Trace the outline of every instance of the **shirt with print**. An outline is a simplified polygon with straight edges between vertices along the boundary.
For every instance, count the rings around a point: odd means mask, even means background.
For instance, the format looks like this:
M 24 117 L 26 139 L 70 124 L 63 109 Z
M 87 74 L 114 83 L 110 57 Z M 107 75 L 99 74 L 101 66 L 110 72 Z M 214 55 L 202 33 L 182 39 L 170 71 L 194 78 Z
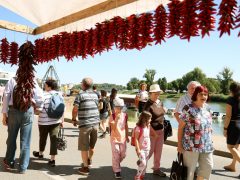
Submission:
M 53 94 L 57 94 L 56 93 L 63 99 L 62 95 L 58 92 L 54 90 L 52 90 L 48 92 L 44 92 L 43 100 L 43 104 L 41 106 L 39 110 L 40 110 L 40 112 L 38 122 L 39 125 L 49 125 L 61 123 L 63 120 L 63 116 L 60 118 L 59 119 L 51 118 L 48 117 L 47 112 L 50 102 L 50 100 Z
M 126 141 L 126 132 L 125 127 L 128 120 L 128 117 L 126 113 L 122 112 L 121 111 L 120 117 L 117 121 L 115 115 L 115 114 L 112 116 L 110 116 L 109 123 L 111 127 L 111 138 L 110 136 L 111 141 L 118 143 L 125 143 Z M 116 128 L 113 128 L 113 123 L 117 123 L 116 126 Z
M 139 101 L 142 102 L 147 102 L 148 98 L 148 92 L 146 91 L 141 91 L 143 90 L 139 91 L 140 92 L 136 94 L 138 95 L 135 95 L 139 97 Z
M 140 135 L 141 135 L 139 138 L 139 143 L 140 149 L 146 151 L 150 151 L 150 126 L 147 126 L 143 128 L 142 127 L 136 126 L 135 131 L 136 132 L 140 133 L 139 134 Z M 140 132 L 142 131 L 142 134 Z M 142 130 L 140 129 L 142 128 Z
M 212 117 L 210 109 L 208 105 L 206 104 L 201 108 L 196 107 L 194 104 L 189 104 L 184 107 L 183 110 L 182 114 L 180 115 L 180 119 L 184 121 L 186 124 L 184 128 L 183 137 L 182 141 L 184 150 L 202 153 L 206 153 L 211 152 L 214 150 L 212 140 Z

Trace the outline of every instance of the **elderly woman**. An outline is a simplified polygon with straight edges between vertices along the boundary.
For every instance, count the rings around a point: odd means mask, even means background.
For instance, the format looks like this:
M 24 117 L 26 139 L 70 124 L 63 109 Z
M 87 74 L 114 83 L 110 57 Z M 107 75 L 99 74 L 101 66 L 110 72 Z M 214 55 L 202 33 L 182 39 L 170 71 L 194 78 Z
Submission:
M 234 82 L 230 86 L 230 88 L 231 96 L 228 98 L 226 108 L 226 117 L 224 123 L 224 135 L 227 139 L 227 146 L 233 157 L 233 160 L 230 165 L 226 166 L 224 166 L 224 169 L 233 172 L 237 171 L 236 170 L 236 161 L 240 162 L 240 154 L 239 150 L 240 138 L 240 115 L 239 98 L 240 86 L 239 84 Z
M 138 109 L 139 113 L 141 113 L 142 112 L 145 105 L 148 99 L 148 92 L 146 91 L 147 85 L 145 83 L 141 83 L 140 86 L 140 90 L 136 95 L 135 100 L 135 104 Z
M 165 110 L 164 109 L 162 105 L 162 103 L 159 99 L 160 94 L 161 90 L 158 84 L 154 84 L 150 86 L 149 95 L 149 99 L 146 103 L 144 107 L 144 110 L 150 112 L 152 115 L 151 122 L 150 122 L 153 134 L 150 135 L 151 147 L 149 154 L 149 158 L 151 157 L 154 152 L 154 159 L 153 174 L 158 175 L 161 177 L 165 177 L 166 175 L 165 173 L 160 170 L 160 163 L 162 151 L 164 140 L 164 131 L 163 127 Z
M 210 176 L 213 165 L 213 154 L 212 131 L 212 118 L 210 110 L 206 103 L 208 99 L 208 89 L 203 86 L 198 86 L 195 90 L 192 97 L 192 102 L 184 107 L 182 113 L 179 117 L 180 118 L 178 130 L 178 152 L 183 153 L 183 157 L 184 163 L 188 170 L 187 175 L 187 180 L 193 180 L 194 176 L 194 171 L 198 162 L 199 166 L 197 177 L 197 180 L 210 179 Z

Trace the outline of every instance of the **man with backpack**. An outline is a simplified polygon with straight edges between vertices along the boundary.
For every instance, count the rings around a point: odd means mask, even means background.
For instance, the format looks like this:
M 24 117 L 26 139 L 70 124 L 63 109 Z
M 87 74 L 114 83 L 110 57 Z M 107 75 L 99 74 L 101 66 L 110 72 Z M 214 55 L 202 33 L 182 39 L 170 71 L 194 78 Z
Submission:
M 92 157 L 94 152 L 94 148 L 97 140 L 97 133 L 99 121 L 98 99 L 98 97 L 96 93 L 92 91 L 91 86 L 92 88 L 93 80 L 90 78 L 85 78 L 82 80 L 81 87 L 82 91 L 79 94 L 75 99 L 73 106 L 72 115 L 72 121 L 75 127 L 78 123 L 80 132 L 79 130 L 78 148 L 81 152 L 82 159 L 83 163 L 81 168 L 78 170 L 81 175 L 86 175 L 86 177 L 89 173 L 89 167 L 91 167 L 92 163 Z M 77 122 L 77 118 L 78 116 L 78 120 Z
M 63 98 L 61 94 L 57 91 L 58 87 L 58 85 L 56 81 L 52 79 L 45 81 L 44 88 L 45 89 L 44 96 L 44 102 L 39 110 L 40 111 L 38 120 L 39 134 L 39 151 L 33 151 L 33 156 L 42 159 L 44 155 L 43 154 L 45 148 L 48 135 L 49 133 L 50 139 L 50 154 L 51 156 L 49 162 L 48 160 L 48 165 L 54 167 L 55 165 L 55 155 L 57 155 L 57 142 L 58 134 L 60 130 L 60 126 L 63 122 L 63 116 L 65 107 Z
M 39 87 L 36 81 L 34 81 L 33 96 L 31 102 L 27 102 L 29 106 L 28 106 L 26 110 L 18 109 L 16 103 L 13 102 L 18 102 L 19 95 L 15 94 L 17 93 L 15 86 L 17 85 L 16 78 L 11 78 L 8 82 L 5 87 L 3 99 L 3 105 L 2 109 L 3 117 L 2 121 L 3 125 L 7 126 L 8 128 L 7 148 L 5 157 L 3 161 L 3 166 L 4 164 L 5 169 L 10 170 L 14 168 L 15 163 L 16 141 L 18 134 L 19 129 L 20 131 L 20 147 L 19 168 L 18 166 L 19 173 L 24 174 L 28 166 L 30 157 L 30 145 L 32 125 L 33 120 L 34 116 L 34 108 L 39 107 L 42 102 L 42 91 Z M 24 102 L 21 102 L 21 107 Z

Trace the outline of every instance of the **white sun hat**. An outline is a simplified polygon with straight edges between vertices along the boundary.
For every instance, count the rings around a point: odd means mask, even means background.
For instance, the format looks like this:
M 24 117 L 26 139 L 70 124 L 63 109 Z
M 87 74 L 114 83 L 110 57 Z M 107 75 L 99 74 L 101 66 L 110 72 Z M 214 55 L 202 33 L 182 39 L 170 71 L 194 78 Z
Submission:
M 124 100 L 120 98 L 116 97 L 113 101 L 115 107 L 124 107 Z
M 149 92 L 160 92 L 163 90 L 161 90 L 159 85 L 157 84 L 152 84 L 150 87 Z

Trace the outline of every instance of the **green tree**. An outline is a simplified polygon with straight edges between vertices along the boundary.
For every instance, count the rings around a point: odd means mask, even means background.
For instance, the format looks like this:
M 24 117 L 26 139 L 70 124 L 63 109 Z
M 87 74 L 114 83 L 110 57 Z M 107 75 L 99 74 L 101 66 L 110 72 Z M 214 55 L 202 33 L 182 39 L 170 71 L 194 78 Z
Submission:
M 133 78 L 131 78 L 129 82 L 127 84 L 127 88 L 128 90 L 137 89 L 139 88 L 139 83 L 140 81 L 135 77 Z
M 183 85 L 185 88 L 186 89 L 187 84 L 191 81 L 197 81 L 201 83 L 201 84 L 205 84 L 206 80 L 206 76 L 202 71 L 200 68 L 194 68 L 194 70 L 189 72 L 182 77 Z
M 153 84 L 155 75 L 156 74 L 156 70 L 152 69 L 146 69 L 146 71 L 144 75 L 143 74 L 143 78 L 147 79 L 146 80 L 146 84 L 148 85 L 148 87 Z
M 204 85 L 207 87 L 210 93 L 220 93 L 221 92 L 220 83 L 217 79 L 211 78 L 207 78 L 207 79 Z
M 162 77 L 164 78 L 159 78 L 157 82 L 162 90 L 165 91 L 168 87 L 168 85 L 166 77 Z
M 217 79 L 219 80 L 221 89 L 221 92 L 226 95 L 229 94 L 229 88 L 230 84 L 233 80 L 232 78 L 233 72 L 229 69 L 231 68 L 225 67 L 224 67 L 222 71 L 217 75 Z

